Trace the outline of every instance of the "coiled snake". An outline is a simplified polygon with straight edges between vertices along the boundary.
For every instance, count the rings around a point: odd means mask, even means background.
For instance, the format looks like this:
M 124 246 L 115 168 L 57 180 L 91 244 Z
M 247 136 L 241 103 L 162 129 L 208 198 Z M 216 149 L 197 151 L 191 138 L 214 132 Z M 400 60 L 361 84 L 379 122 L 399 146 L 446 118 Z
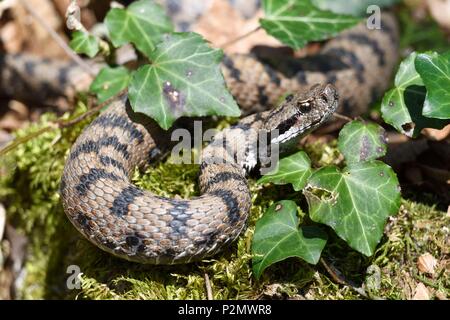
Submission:
M 88 239 L 103 250 L 128 260 L 154 264 L 171 264 L 195 261 L 214 254 L 237 237 L 245 226 L 251 205 L 251 199 L 245 173 L 257 163 L 255 152 L 241 142 L 250 143 L 256 139 L 255 132 L 279 130 L 280 136 L 274 141 L 283 147 L 325 122 L 338 106 L 337 92 L 339 92 L 339 110 L 348 115 L 362 114 L 370 103 L 384 92 L 397 59 L 398 43 L 397 25 L 392 15 L 384 14 L 381 30 L 369 30 L 362 24 L 347 31 L 325 44 L 317 56 L 303 60 L 287 58 L 283 61 L 284 71 L 280 72 L 250 55 L 225 56 L 222 67 L 226 82 L 231 92 L 246 114 L 259 111 L 244 118 L 236 125 L 219 133 L 203 152 L 199 180 L 201 196 L 189 200 L 163 198 L 136 187 L 130 181 L 130 175 L 136 166 L 143 167 L 164 147 L 164 138 L 159 137 L 160 132 L 152 122 L 144 123 L 131 111 L 126 96 L 118 99 L 86 128 L 73 145 L 67 158 L 61 182 L 61 197 L 65 212 L 75 227 Z M 74 66 L 64 65 L 25 56 L 2 56 L 0 68 L 3 92 L 11 95 L 26 96 L 33 92 L 47 93 L 50 87 L 52 95 L 63 95 L 73 83 L 71 74 L 83 73 Z M 276 109 L 265 111 L 266 107 L 272 105 L 286 92 L 293 93 Z M 233 161 L 238 146 L 246 151 L 244 161 Z M 332 85 L 318 85 L 309 89 L 314 83 L 328 83 Z M 43 88 L 39 77 L 47 79 Z M 218 157 L 226 162 L 211 162 Z

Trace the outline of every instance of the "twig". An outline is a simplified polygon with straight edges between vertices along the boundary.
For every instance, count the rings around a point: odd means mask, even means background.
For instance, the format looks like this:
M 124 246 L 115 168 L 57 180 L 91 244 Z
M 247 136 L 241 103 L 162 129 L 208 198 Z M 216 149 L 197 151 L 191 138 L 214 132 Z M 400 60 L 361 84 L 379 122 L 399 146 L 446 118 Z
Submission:
M 258 27 L 236 38 L 227 42 L 226 42 L 219 46 L 219 47 L 223 49 L 249 36 L 258 31 L 263 27 L 259 26 Z
M 346 282 L 341 273 L 341 272 L 327 263 L 324 258 L 320 258 L 320 261 L 323 266 L 331 277 L 332 277 L 335 282 L 339 284 L 346 285 Z
M 27 142 L 32 139 L 37 137 L 44 133 L 48 132 L 55 129 L 60 129 L 69 127 L 75 124 L 80 122 L 96 113 L 116 99 L 120 97 L 127 92 L 127 89 L 124 89 L 112 97 L 73 119 L 65 120 L 59 120 L 52 122 L 47 126 L 43 128 L 24 137 L 18 138 L 14 140 L 9 144 L 2 149 L 0 149 L 0 157 L 3 156 L 21 144 Z
M 207 300 L 214 300 L 211 285 L 210 280 L 208 275 L 205 271 L 204 276 L 206 290 Z
M 6 146 L 0 150 L 0 157 L 3 156 L 15 148 L 19 145 L 23 143 L 25 143 L 34 138 L 41 135 L 41 134 L 45 133 L 54 129 L 56 129 L 59 127 L 56 125 L 52 124 L 26 136 L 21 138 L 18 138 L 14 140 Z
M 349 122 L 353 121 L 353 119 L 344 115 L 337 113 L 335 113 L 333 114 L 335 118 L 339 119 L 344 120 L 347 122 Z
M 382 300 L 382 298 L 378 297 L 374 297 L 370 295 L 368 295 L 364 289 L 365 288 L 359 287 L 358 287 L 347 280 L 345 278 L 339 270 L 338 270 L 332 265 L 326 262 L 324 258 L 320 258 L 321 263 L 328 273 L 333 279 L 333 280 L 339 284 L 348 286 L 349 287 L 359 294 L 365 298 L 370 299 L 378 300 Z
M 65 53 L 85 71 L 92 76 L 96 76 L 96 72 L 72 50 L 56 31 L 52 29 L 46 21 L 34 11 L 32 7 L 24 0 L 19 0 L 19 1 L 33 18 L 46 30 L 57 44 L 63 49 Z
M 77 123 L 78 123 L 96 113 L 116 99 L 120 97 L 126 93 L 128 89 L 124 89 L 112 97 L 103 102 L 99 104 L 93 108 L 73 119 L 64 121 L 58 121 L 57 124 L 59 128 L 64 128 L 69 127 Z

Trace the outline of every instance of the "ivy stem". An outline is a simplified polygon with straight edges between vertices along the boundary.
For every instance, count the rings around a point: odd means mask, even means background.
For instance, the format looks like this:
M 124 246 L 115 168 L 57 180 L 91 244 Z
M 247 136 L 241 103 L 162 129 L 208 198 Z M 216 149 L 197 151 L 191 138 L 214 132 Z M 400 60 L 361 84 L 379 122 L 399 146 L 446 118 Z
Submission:
M 259 26 L 254 29 L 232 40 L 226 42 L 219 46 L 220 48 L 224 49 L 229 46 L 235 43 L 240 41 L 245 38 L 246 38 L 254 33 L 255 33 L 261 29 L 263 28 L 260 26 Z
M 91 67 L 76 54 L 67 44 L 56 31 L 52 29 L 50 25 L 40 16 L 36 13 L 30 5 L 24 0 L 18 0 L 26 10 L 49 34 L 58 45 L 63 49 L 66 54 L 86 72 L 92 76 L 96 76 L 95 70 Z

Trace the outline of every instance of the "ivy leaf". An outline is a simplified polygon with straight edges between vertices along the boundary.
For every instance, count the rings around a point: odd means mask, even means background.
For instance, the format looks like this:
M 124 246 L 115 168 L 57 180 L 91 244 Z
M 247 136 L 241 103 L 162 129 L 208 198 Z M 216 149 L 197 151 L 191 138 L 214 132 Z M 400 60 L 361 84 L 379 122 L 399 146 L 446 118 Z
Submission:
M 195 33 L 174 33 L 165 36 L 165 40 L 159 44 L 155 50 L 150 54 L 150 58 L 153 62 L 138 69 L 132 78 L 129 89 L 129 98 L 134 111 L 144 113 L 157 121 L 162 128 L 168 129 L 176 119 L 182 116 L 204 116 L 211 115 L 240 116 L 239 108 L 227 89 L 219 64 L 223 55 L 222 50 L 210 48 L 201 36 Z
M 99 44 L 98 39 L 94 36 L 86 32 L 80 31 L 76 31 L 72 33 L 72 39 L 69 44 L 70 46 L 76 53 L 85 54 L 91 58 L 93 58 L 99 51 Z
M 329 10 L 341 14 L 349 14 L 357 16 L 364 16 L 367 12 L 367 8 L 372 5 L 383 7 L 389 6 L 399 2 L 399 0 L 313 0 L 313 4 L 319 8 L 323 10 Z
M 112 68 L 110 67 L 104 67 L 99 73 L 92 83 L 90 87 L 90 92 L 96 93 L 99 103 L 105 101 L 117 94 L 128 86 L 131 76 L 130 71 L 126 68 L 121 66 L 121 67 Z
M 354 249 L 368 256 L 372 255 L 383 234 L 383 230 L 387 217 L 397 213 L 400 205 L 400 193 L 398 180 L 392 169 L 387 165 L 379 161 L 374 161 L 351 164 L 342 171 L 334 166 L 323 167 L 313 174 L 303 192 L 308 202 L 310 216 L 313 221 L 323 223 L 329 226 Z
M 254 275 L 257 279 L 267 267 L 275 263 L 286 259 L 290 257 L 298 257 L 312 264 L 316 264 L 319 260 L 322 251 L 327 241 L 327 236 L 321 229 L 315 226 L 310 226 L 298 227 L 299 221 L 297 214 L 297 206 L 294 201 L 287 200 L 283 200 L 272 205 L 263 216 L 256 224 L 255 232 L 252 242 L 252 252 L 254 256 L 252 262 Z
M 347 124 L 346 124 L 339 134 L 338 147 L 344 156 L 347 163 L 362 162 L 376 159 L 385 155 L 387 150 L 386 137 L 386 132 L 382 127 L 374 123 L 369 123 L 358 121 L 353 121 Z
M 114 46 L 118 47 L 129 42 L 133 43 L 138 49 L 148 57 L 154 49 L 164 33 L 170 32 L 174 29 L 172 23 L 166 15 L 162 7 L 152 1 L 146 0 L 134 1 L 127 9 L 116 8 L 112 8 L 107 14 L 104 21 L 109 32 L 110 38 Z
M 261 184 L 270 182 L 279 185 L 283 185 L 289 183 L 291 183 L 295 191 L 301 190 L 305 185 L 312 172 L 311 166 L 311 162 L 309 158 L 305 152 L 301 151 L 289 156 L 284 158 L 280 160 L 277 164 L 277 168 L 260 178 L 257 182 Z
M 413 52 L 401 63 L 395 78 L 395 84 L 394 88 L 387 92 L 383 99 L 381 109 L 383 119 L 395 128 L 400 132 L 410 137 L 417 137 L 423 128 L 432 128 L 441 129 L 447 124 L 442 121 L 422 116 L 422 109 L 426 94 L 426 91 L 422 80 L 420 76 L 417 72 L 414 63 L 418 53 Z
M 415 60 L 415 66 L 417 71 L 420 75 L 427 89 L 427 94 L 422 113 L 424 116 L 442 119 L 450 119 L 450 52 L 443 56 L 434 52 L 432 53 L 428 53 L 418 54 Z
M 265 13 L 265 17 L 260 20 L 260 24 L 268 33 L 287 45 L 297 49 L 303 47 L 310 41 L 314 41 L 327 39 L 337 34 L 344 29 L 351 27 L 358 23 L 360 19 L 351 16 L 335 14 L 329 11 L 322 11 L 313 6 L 310 0 L 263 0 L 263 9 Z

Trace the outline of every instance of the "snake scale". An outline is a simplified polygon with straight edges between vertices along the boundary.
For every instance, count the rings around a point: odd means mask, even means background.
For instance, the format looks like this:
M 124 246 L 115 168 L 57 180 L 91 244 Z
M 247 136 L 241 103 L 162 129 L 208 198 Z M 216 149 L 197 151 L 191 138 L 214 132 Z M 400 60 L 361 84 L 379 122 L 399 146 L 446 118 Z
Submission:
M 61 197 L 64 209 L 70 221 L 85 237 L 100 248 L 119 257 L 136 262 L 155 264 L 172 264 L 196 261 L 216 253 L 236 238 L 245 227 L 251 204 L 251 197 L 245 175 L 257 164 L 256 154 L 245 144 L 256 140 L 256 133 L 262 130 L 269 132 L 278 129 L 281 135 L 275 141 L 281 146 L 290 143 L 325 122 L 336 109 L 347 115 L 358 115 L 366 111 L 371 101 L 380 97 L 386 88 L 397 60 L 398 44 L 398 29 L 394 16 L 385 12 L 380 30 L 368 30 L 363 23 L 346 31 L 324 44 L 318 55 L 304 59 L 285 58 L 281 71 L 251 55 L 227 55 L 223 60 L 222 69 L 227 85 L 246 116 L 235 125 L 218 133 L 202 153 L 199 180 L 201 195 L 188 200 L 164 198 L 138 188 L 129 181 L 134 168 L 145 166 L 160 153 L 167 141 L 165 136 L 152 121 L 144 121 L 131 110 L 126 96 L 119 98 L 89 125 L 84 130 L 73 145 L 67 158 L 61 182 Z M 27 99 L 33 98 L 46 99 L 65 95 L 75 90 L 84 72 L 75 65 L 18 54 L 0 56 L 0 86 L 2 94 Z M 275 109 L 267 110 L 286 92 L 293 93 Z M 245 148 L 244 161 L 234 161 L 238 148 Z M 310 86 L 317 83 L 327 83 L 323 85 Z M 225 161 L 210 161 L 218 158 Z

